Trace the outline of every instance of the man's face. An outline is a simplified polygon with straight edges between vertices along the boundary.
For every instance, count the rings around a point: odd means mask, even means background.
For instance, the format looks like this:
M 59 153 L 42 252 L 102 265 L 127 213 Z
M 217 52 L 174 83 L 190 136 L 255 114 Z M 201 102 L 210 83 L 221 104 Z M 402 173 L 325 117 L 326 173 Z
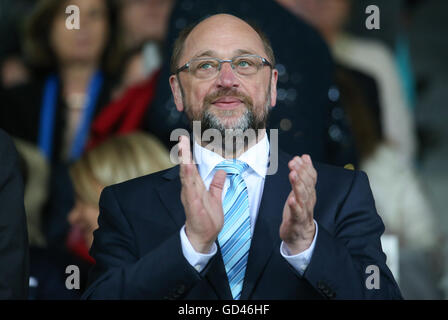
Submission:
M 230 63 L 223 63 L 219 72 L 215 77 L 208 79 L 198 79 L 188 72 L 182 72 L 170 77 L 170 83 L 178 111 L 185 110 L 189 119 L 201 121 L 201 129 L 215 128 L 224 133 L 224 129 L 240 129 L 244 131 L 249 128 L 256 129 L 265 128 L 268 109 L 274 106 L 276 101 L 276 92 L 277 70 L 264 66 L 255 75 L 245 76 L 239 75 L 231 67 Z M 262 42 L 255 30 L 238 18 L 227 15 L 216 15 L 200 23 L 190 34 L 185 41 L 183 51 L 179 61 L 178 67 L 197 57 L 213 57 L 221 59 L 229 59 L 244 54 L 254 54 L 268 59 Z

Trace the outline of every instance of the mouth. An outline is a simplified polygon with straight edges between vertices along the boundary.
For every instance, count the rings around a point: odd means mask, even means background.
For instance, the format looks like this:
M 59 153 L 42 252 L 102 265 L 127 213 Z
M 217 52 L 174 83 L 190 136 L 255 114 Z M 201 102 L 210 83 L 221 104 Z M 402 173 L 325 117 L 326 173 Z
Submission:
M 239 99 L 235 97 L 231 97 L 227 96 L 226 97 L 222 97 L 212 102 L 213 105 L 221 109 L 225 109 L 228 110 L 236 108 L 243 104 L 242 100 Z

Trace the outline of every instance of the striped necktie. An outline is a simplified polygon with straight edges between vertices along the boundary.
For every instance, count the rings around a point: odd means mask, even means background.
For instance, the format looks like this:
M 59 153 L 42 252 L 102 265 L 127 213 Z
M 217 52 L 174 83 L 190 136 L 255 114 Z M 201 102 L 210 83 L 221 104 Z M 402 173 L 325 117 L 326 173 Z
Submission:
M 223 228 L 219 234 L 218 239 L 232 295 L 234 300 L 239 300 L 241 295 L 251 240 L 249 205 L 247 187 L 241 175 L 248 167 L 246 163 L 236 160 L 224 160 L 216 166 L 216 170 L 225 170 L 230 179 L 230 184 L 223 200 L 224 224 Z

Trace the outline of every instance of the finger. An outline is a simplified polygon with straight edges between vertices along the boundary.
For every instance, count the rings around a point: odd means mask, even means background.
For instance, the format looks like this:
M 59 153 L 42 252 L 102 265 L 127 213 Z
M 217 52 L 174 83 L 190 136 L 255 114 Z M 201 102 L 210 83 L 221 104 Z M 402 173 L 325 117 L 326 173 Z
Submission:
M 205 191 L 205 187 L 201 178 L 197 170 L 196 165 L 192 164 L 180 164 L 180 176 L 182 187 L 182 191 L 184 194 L 185 199 L 189 202 L 192 202 L 196 198 L 200 197 L 201 194 Z
M 288 164 L 288 166 L 290 170 L 294 170 L 298 171 L 300 166 L 303 161 L 299 156 L 295 156 Z
M 306 171 L 306 169 L 308 165 L 301 157 L 296 156 L 290 161 L 289 166 L 290 170 L 295 170 L 299 175 L 302 171 Z
M 181 168 L 181 180 L 184 185 L 190 188 L 194 188 L 197 192 L 201 192 L 205 187 L 197 169 L 197 168 L 193 161 L 192 156 L 190 149 L 190 144 L 189 139 L 185 136 L 180 136 L 179 139 L 180 168 Z
M 179 171 L 180 179 L 183 186 L 186 182 L 187 176 L 187 170 L 188 170 L 185 165 L 182 164 L 182 162 L 180 162 L 180 167 Z
M 307 199 L 307 192 L 305 187 L 303 183 L 299 178 L 296 171 L 291 171 L 289 175 L 292 189 L 295 198 L 297 203 L 299 204 L 301 208 L 304 208 L 304 205 Z
M 194 172 L 194 165 L 190 164 L 186 164 L 180 163 L 180 176 L 182 184 L 183 185 L 187 185 L 192 184 L 194 177 L 193 170 Z
M 192 158 L 190 147 L 190 143 L 189 139 L 185 136 L 180 136 L 178 146 L 180 161 L 181 164 L 191 164 L 193 163 Z
M 298 158 L 297 156 L 292 159 L 288 165 L 291 171 L 295 171 L 298 176 L 300 180 L 302 180 L 305 185 L 305 186 L 309 192 L 313 189 L 314 189 L 315 183 L 307 168 L 309 165 L 305 163 L 305 161 L 299 157 Z
M 299 180 L 301 180 L 307 189 L 308 190 L 312 190 L 314 187 L 314 181 L 310 174 L 305 168 L 304 166 L 301 166 L 297 174 L 299 178 Z
M 306 185 L 299 177 L 299 181 L 295 190 L 292 191 L 294 191 L 298 201 L 299 205 L 307 212 L 312 212 L 314 208 L 316 201 L 316 193 L 315 188 L 313 184 L 310 184 Z
M 299 177 L 303 180 L 307 188 L 311 189 L 310 190 L 314 188 L 317 180 L 317 174 L 311 163 L 304 159 L 310 159 L 309 156 L 305 155 L 301 157 L 294 157 L 294 159 L 289 163 L 290 170 L 294 170 L 298 173 Z
M 223 190 L 226 177 L 226 172 L 223 170 L 218 170 L 215 174 L 209 188 L 209 191 L 213 197 L 220 200 L 221 202 L 222 196 L 222 192 Z
M 307 154 L 305 154 L 301 157 L 297 157 L 301 159 L 296 159 L 299 169 L 299 177 L 303 182 L 307 191 L 307 196 L 306 206 L 308 210 L 313 210 L 316 202 L 316 192 L 317 176 L 317 172 L 313 165 L 311 157 Z
M 182 164 L 180 170 L 181 174 L 182 192 L 184 195 L 185 200 L 189 203 L 198 196 L 197 189 L 195 186 L 194 182 L 193 173 L 192 174 L 193 169 L 191 164 Z
M 184 187 L 191 191 L 192 196 L 194 197 L 198 197 L 202 198 L 202 194 L 203 196 L 207 191 L 203 181 L 201 177 L 195 164 L 186 164 L 185 166 L 187 169 L 189 174 L 188 178 Z
M 181 136 L 179 137 L 178 148 L 180 168 L 180 175 L 181 181 L 184 185 L 185 184 L 191 181 L 191 173 L 192 169 L 188 166 L 191 155 L 190 152 L 190 147 L 186 137 L 185 136 Z
M 317 180 L 317 172 L 314 167 L 311 157 L 308 155 L 306 154 L 302 156 L 302 158 L 306 164 L 306 169 L 307 171 L 311 176 L 314 180 Z
M 302 159 L 309 164 L 313 165 L 312 164 L 312 161 L 310 156 L 308 154 L 304 154 L 303 156 L 302 154 Z
M 290 195 L 287 200 L 287 203 L 290 210 L 289 214 L 289 218 L 292 223 L 302 223 L 309 220 L 311 216 L 312 220 L 312 213 L 314 209 L 315 201 L 313 197 L 314 193 L 309 194 L 307 191 L 304 191 L 304 187 L 299 183 L 296 188 L 291 191 Z
M 292 190 L 287 200 L 287 203 L 290 210 L 289 209 L 289 214 L 286 218 L 285 216 L 284 218 L 295 221 L 300 215 L 300 213 L 302 210 L 296 199 L 293 191 Z
M 300 190 L 299 195 L 296 195 L 298 202 L 302 208 L 306 209 L 306 211 L 313 212 L 316 201 L 316 189 L 315 189 L 317 178 L 317 173 L 312 165 L 311 158 L 307 155 L 302 156 L 302 157 L 302 163 L 299 170 L 298 178 L 301 183 L 303 187 L 302 189 L 299 182 L 298 185 L 298 190 Z

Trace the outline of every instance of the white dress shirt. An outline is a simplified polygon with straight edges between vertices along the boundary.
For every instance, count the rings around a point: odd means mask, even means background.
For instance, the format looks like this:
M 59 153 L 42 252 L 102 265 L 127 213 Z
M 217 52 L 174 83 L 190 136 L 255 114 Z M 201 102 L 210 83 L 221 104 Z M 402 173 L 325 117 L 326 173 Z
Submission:
M 255 145 L 245 152 L 237 159 L 246 163 L 250 167 L 241 175 L 247 186 L 249 204 L 251 235 L 253 236 L 256 221 L 263 192 L 264 184 L 268 165 L 269 153 L 269 142 L 265 133 L 264 137 Z M 195 163 L 198 164 L 198 170 L 207 190 L 208 190 L 214 175 L 216 171 L 215 167 L 225 159 L 216 153 L 206 149 L 195 142 L 193 152 Z M 215 242 L 207 255 L 194 250 L 185 232 L 185 225 L 180 230 L 182 249 L 184 255 L 187 260 L 198 272 L 202 271 L 210 260 L 217 252 L 217 247 Z M 296 255 L 291 255 L 286 245 L 283 241 L 279 249 L 281 254 L 294 268 L 299 274 L 303 275 L 311 259 L 317 237 L 318 229 L 316 221 L 314 221 L 316 228 L 315 236 L 312 243 L 308 249 Z M 230 183 L 230 180 L 227 176 L 222 193 L 223 200 Z M 282 211 L 277 214 L 282 214 Z

